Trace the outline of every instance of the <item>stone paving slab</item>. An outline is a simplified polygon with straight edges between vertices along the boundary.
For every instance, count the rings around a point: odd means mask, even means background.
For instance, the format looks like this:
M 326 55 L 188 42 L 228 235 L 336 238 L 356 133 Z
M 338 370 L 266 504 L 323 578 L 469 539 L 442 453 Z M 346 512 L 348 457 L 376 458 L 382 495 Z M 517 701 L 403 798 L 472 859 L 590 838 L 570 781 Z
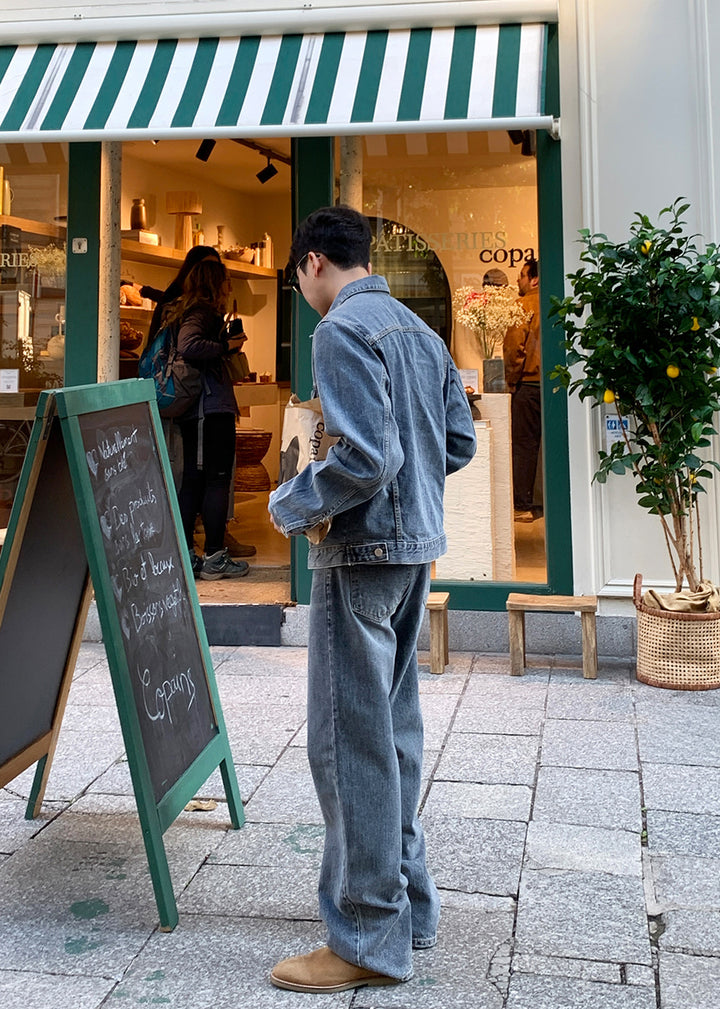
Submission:
M 114 986 L 115 982 L 108 978 L 92 977 L 64 976 L 56 973 L 31 973 L 24 971 L 10 971 L 0 969 L 0 1005 L 5 1009 L 49 1009 L 56 1006 L 72 1006 L 76 1009 L 96 1009 Z
M 643 784 L 645 804 L 648 810 L 660 810 L 690 813 L 717 815 L 720 811 L 720 775 L 716 769 L 704 767 L 643 763 Z
M 474 695 L 471 697 L 465 696 L 453 724 L 453 731 L 472 733 L 480 733 L 518 735 L 539 735 L 544 722 L 544 711 L 542 707 L 516 707 L 510 702 L 494 696 L 486 700 Z
M 665 930 L 659 937 L 658 943 L 660 950 L 705 956 L 720 957 L 720 911 L 680 910 L 673 909 L 662 914 Z
M 547 695 L 547 717 L 553 719 L 575 719 L 580 718 L 598 721 L 625 722 L 634 722 L 634 710 L 632 693 L 624 683 L 597 681 L 590 694 L 585 682 L 581 683 L 561 678 L 553 672 Z
M 414 975 L 412 980 L 399 986 L 359 989 L 352 1004 L 352 1009 L 502 1009 L 504 993 L 507 983 L 507 956 L 512 928 L 512 913 L 508 911 L 472 912 L 443 909 L 442 930 L 437 946 L 430 950 L 416 952 L 413 957 Z
M 144 852 L 127 850 L 125 845 L 111 846 L 73 842 L 33 843 L 32 849 L 27 845 L 0 866 L 0 931 L 3 952 L 2 967 L 7 970 L 103 977 L 119 979 L 132 959 L 141 950 L 157 923 L 157 914 Z
M 646 813 L 649 851 L 653 853 L 666 854 L 670 853 L 714 857 L 720 853 L 720 816 L 715 816 L 687 813 L 676 813 L 650 809 Z
M 677 704 L 669 707 L 637 702 L 637 727 L 641 760 L 657 764 L 697 765 L 720 768 L 720 712 L 714 707 L 703 707 Z
M 49 775 L 45 796 L 47 801 L 71 801 L 80 795 L 87 787 L 89 782 L 98 777 L 124 754 L 124 746 L 120 732 L 96 733 L 87 727 L 81 731 L 71 731 L 61 728 L 56 751 Z M 12 787 L 14 793 L 25 798 L 29 796 L 35 773 L 35 765 L 13 780 Z
M 202 866 L 185 890 L 177 898 L 179 914 L 205 914 L 223 916 L 241 916 L 245 918 L 281 918 L 285 920 L 311 920 L 319 918 L 317 889 L 319 872 L 315 866 L 300 868 L 296 865 L 258 865 L 248 866 L 207 864 Z
M 306 710 L 304 705 L 280 704 L 271 705 L 255 704 L 247 704 L 239 708 L 223 709 L 230 746 L 234 762 L 246 764 L 273 764 L 277 761 L 305 721 Z
M 638 879 L 580 872 L 524 870 L 522 876 L 516 930 L 516 952 L 553 956 L 575 957 L 609 962 L 651 964 L 651 958 L 642 882 Z
M 274 768 L 265 778 L 245 807 L 245 814 L 248 821 L 262 822 L 299 823 L 323 823 L 322 816 L 312 781 L 305 751 L 299 748 L 289 748 L 280 758 Z
M 436 781 L 432 785 L 424 808 L 427 815 L 444 814 L 471 818 L 475 817 L 498 820 L 511 820 L 528 821 L 532 792 L 528 786 L 518 785 L 461 783 Z
M 516 974 L 511 980 L 506 1009 L 657 1009 L 654 990 L 643 987 L 635 987 L 605 984 L 573 979 L 562 979 Z M 681 1009 L 690 1009 L 686 1002 Z M 695 1004 L 692 1009 L 699 1009 Z
M 438 814 L 434 816 L 426 813 L 422 818 L 426 839 L 429 865 L 437 884 L 441 888 L 500 895 L 517 895 L 526 833 L 525 824 L 512 821 L 455 817 Z
M 214 662 L 215 674 L 242 676 L 286 676 L 307 679 L 307 649 L 295 647 L 266 648 L 253 646 L 246 646 L 241 648 L 233 648 L 224 660 Z
M 247 822 L 240 831 L 229 831 L 208 859 L 209 864 L 250 865 L 285 865 L 303 870 L 311 868 L 319 869 L 322 857 L 324 838 L 324 826 L 315 823 L 273 824 Z
M 222 667 L 215 673 L 222 706 L 224 712 L 236 709 L 242 710 L 248 705 L 267 705 L 270 711 L 276 705 L 306 705 L 307 695 L 306 679 L 281 675 L 266 675 L 255 677 L 233 675 L 223 671 Z
M 542 743 L 542 764 L 547 765 L 580 768 L 592 768 L 635 771 L 637 767 L 637 748 L 634 725 L 604 721 L 574 720 L 560 720 L 547 718 Z
M 662 1009 L 717 1009 L 720 989 L 720 959 L 671 953 L 660 952 L 660 981 L 662 996 Z
M 650 852 L 649 857 L 657 903 L 664 908 L 679 908 L 702 909 L 709 911 L 720 911 L 720 858 L 699 858 L 694 856 L 676 855 L 654 855 Z
M 154 933 L 115 990 L 108 1006 L 133 1008 L 151 1005 L 165 1005 L 177 1009 L 308 1009 L 308 995 L 280 990 L 269 984 L 268 975 L 275 963 L 286 957 L 303 953 L 324 943 L 324 930 L 318 923 L 234 917 L 201 916 L 187 914 L 187 927 L 177 927 L 172 933 Z M 352 1001 L 353 992 L 324 995 L 322 1005 L 332 1009 L 346 1009 Z
M 437 780 L 533 785 L 536 775 L 539 737 L 508 736 L 499 734 L 474 734 L 456 732 L 445 747 L 435 774 Z
M 601 826 L 605 828 L 641 832 L 642 826 L 640 792 L 638 775 L 628 771 L 541 767 L 538 778 L 533 809 L 533 818 L 537 820 Z
M 561 823 L 532 821 L 528 828 L 525 858 L 525 867 L 529 869 L 567 869 L 582 872 L 605 873 L 620 876 L 641 876 L 642 870 L 640 835 L 629 831 L 603 829 L 598 827 L 573 825 Z
M 608 963 L 600 961 L 545 956 L 534 954 L 517 954 L 513 959 L 513 974 L 522 974 L 539 976 L 573 978 L 586 981 L 620 984 L 622 979 L 621 965 L 617 963 Z

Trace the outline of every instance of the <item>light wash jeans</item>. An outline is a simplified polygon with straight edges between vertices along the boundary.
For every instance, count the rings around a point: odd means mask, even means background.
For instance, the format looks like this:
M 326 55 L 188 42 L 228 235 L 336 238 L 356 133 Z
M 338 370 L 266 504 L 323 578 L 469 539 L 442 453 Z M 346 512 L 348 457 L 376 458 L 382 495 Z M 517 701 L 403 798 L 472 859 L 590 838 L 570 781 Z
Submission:
M 309 635 L 308 756 L 327 831 L 319 885 L 320 913 L 328 929 L 328 945 L 340 957 L 359 966 L 404 980 L 412 976 L 412 949 L 434 946 L 439 916 L 439 895 L 426 867 L 424 838 L 417 814 L 420 791 L 423 742 L 423 728 L 418 693 L 416 646 L 430 579 L 429 565 L 373 565 L 317 569 L 313 573 Z

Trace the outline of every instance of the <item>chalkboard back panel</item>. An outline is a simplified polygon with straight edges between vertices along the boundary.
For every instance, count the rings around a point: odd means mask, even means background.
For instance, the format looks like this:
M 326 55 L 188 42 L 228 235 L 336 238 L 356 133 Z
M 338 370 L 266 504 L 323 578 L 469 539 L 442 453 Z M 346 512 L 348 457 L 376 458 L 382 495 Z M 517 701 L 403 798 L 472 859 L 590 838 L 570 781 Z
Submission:
M 82 414 L 78 421 L 94 506 L 103 555 L 94 559 L 101 567 L 92 574 L 99 595 L 98 574 L 107 599 L 111 599 L 120 632 L 113 637 L 121 642 L 156 803 L 161 799 L 219 731 L 211 696 L 182 557 L 182 550 L 168 495 L 168 488 L 148 402 L 138 402 Z
M 83 595 L 88 566 L 72 484 L 59 423 L 55 422 L 51 427 L 44 455 L 34 458 L 31 447 L 38 444 L 37 436 L 32 439 L 25 467 L 40 466 L 14 570 L 6 569 L 6 576 L 11 578 L 6 604 L 0 625 L 0 767 L 50 730 L 73 637 L 77 615 Z M 12 534 L 22 502 L 11 518 L 10 530 Z M 2 552 L 13 549 L 12 541 L 7 540 Z M 23 472 L 21 488 L 28 483 Z

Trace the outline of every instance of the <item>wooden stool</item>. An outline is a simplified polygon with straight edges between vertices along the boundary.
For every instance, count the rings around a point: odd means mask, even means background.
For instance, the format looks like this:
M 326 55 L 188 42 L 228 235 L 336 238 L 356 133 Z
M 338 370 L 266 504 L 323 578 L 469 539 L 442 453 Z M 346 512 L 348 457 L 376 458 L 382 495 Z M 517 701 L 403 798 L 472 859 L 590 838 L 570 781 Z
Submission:
M 430 648 L 430 671 L 434 674 L 442 674 L 449 661 L 448 632 L 448 612 L 449 592 L 430 592 L 425 606 L 429 612 Z
M 511 593 L 507 600 L 511 670 L 511 675 L 522 675 L 525 668 L 525 612 L 554 612 L 561 613 L 580 612 L 582 628 L 583 678 L 597 678 L 596 612 L 597 608 L 597 596 L 547 596 Z

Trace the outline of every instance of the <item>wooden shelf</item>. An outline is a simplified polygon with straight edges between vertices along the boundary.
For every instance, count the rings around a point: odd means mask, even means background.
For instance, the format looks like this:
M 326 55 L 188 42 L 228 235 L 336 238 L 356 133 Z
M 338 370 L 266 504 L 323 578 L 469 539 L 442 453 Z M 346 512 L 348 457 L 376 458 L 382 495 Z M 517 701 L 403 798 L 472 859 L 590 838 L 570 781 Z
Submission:
M 139 306 L 120 305 L 120 311 L 121 315 L 126 313 L 131 318 L 136 318 L 143 321 L 146 317 L 152 317 L 154 310 L 152 309 L 146 309 Z
M 121 256 L 124 261 L 152 264 L 178 269 L 182 265 L 186 254 L 180 250 L 161 246 L 153 246 L 127 239 L 122 239 L 121 244 Z M 259 267 L 249 264 L 223 258 L 223 262 L 231 277 L 243 279 L 276 279 L 278 272 L 274 269 Z
M 18 228 L 24 232 L 54 238 L 65 238 L 67 229 L 63 226 L 6 215 L 0 215 L 0 225 L 9 225 Z

